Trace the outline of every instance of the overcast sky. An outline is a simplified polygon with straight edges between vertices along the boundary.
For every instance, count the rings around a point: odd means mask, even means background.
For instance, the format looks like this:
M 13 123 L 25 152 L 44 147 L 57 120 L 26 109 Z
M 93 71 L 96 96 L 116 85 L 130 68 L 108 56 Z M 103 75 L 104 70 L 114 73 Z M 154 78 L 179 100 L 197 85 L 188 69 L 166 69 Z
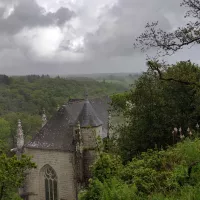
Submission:
M 133 48 L 134 39 L 144 31 L 144 27 L 147 22 L 159 20 L 160 25 L 166 30 L 170 30 L 184 23 L 183 17 L 185 10 L 179 6 L 181 0 L 0 0 L 0 74 L 5 73 L 9 75 L 18 74 L 69 74 L 119 72 L 138 72 L 146 70 L 145 61 L 145 55 Z M 172 57 L 166 59 L 172 62 L 190 59 L 198 63 L 198 50 L 196 46 L 192 49 L 186 50 Z

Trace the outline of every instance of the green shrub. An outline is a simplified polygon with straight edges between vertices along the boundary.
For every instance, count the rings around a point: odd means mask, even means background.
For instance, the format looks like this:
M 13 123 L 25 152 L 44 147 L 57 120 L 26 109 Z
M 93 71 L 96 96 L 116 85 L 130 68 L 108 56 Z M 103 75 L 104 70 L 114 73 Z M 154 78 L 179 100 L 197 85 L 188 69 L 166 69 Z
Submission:
M 91 179 L 88 189 L 81 193 L 80 200 L 139 200 L 143 199 L 156 200 L 196 200 L 200 199 L 200 139 L 195 139 L 193 140 L 188 139 L 172 147 L 170 147 L 166 150 L 149 150 L 133 158 L 132 161 L 123 166 L 120 157 L 106 153 L 102 153 L 101 155 L 95 163 L 92 168 L 93 179 Z

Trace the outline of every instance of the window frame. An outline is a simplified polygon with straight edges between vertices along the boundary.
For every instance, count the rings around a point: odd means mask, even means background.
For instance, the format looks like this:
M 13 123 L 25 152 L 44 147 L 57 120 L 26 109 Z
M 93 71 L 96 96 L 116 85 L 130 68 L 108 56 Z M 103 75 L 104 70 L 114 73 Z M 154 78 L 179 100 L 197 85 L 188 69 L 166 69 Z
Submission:
M 48 166 L 45 166 L 43 173 L 44 184 L 45 200 L 58 200 L 58 179 L 55 171 L 51 166 L 47 165 Z

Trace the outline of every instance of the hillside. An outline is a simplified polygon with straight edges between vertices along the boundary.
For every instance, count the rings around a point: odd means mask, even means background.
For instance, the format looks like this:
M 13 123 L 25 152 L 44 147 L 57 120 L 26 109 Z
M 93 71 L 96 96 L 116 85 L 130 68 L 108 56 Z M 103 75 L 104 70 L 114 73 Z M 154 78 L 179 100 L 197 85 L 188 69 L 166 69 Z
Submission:
M 99 73 L 95 74 L 90 74 L 78 75 L 62 76 L 65 77 L 73 79 L 75 78 L 77 79 L 88 78 L 93 79 L 99 82 L 103 82 L 110 83 L 119 84 L 127 88 L 130 88 L 130 85 L 134 84 L 135 80 L 136 80 L 142 75 L 139 73 Z
M 72 78 L 64 78 L 56 77 L 52 78 L 48 76 L 39 76 L 35 75 L 16 77 L 9 77 L 1 74 L 0 79 L 0 114 L 1 116 L 9 112 L 27 112 L 30 114 L 40 114 L 40 113 L 44 107 L 46 109 L 47 113 L 52 114 L 56 110 L 58 106 L 63 104 L 70 98 L 83 98 L 86 89 L 90 97 L 90 98 L 108 95 L 115 93 L 123 92 L 129 88 L 117 82 L 113 83 L 97 81 L 91 78 L 84 77 Z

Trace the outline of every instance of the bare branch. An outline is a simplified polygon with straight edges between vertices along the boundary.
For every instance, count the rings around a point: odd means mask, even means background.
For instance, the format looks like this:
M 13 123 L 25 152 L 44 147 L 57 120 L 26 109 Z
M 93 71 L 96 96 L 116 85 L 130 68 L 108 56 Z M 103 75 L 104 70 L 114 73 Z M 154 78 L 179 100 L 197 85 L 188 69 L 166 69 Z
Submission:
M 182 1 L 181 6 L 183 6 L 189 8 L 189 9 L 186 13 L 185 17 L 189 17 L 191 16 L 195 18 L 198 18 L 199 20 L 200 16 L 200 1 L 198 0 L 183 0 L 183 3 Z
M 184 85 L 192 86 L 196 86 L 196 87 L 200 88 L 200 83 L 196 82 L 188 81 L 186 80 L 176 79 L 172 77 L 168 78 L 164 77 L 164 71 L 165 71 L 166 67 L 161 64 L 157 62 L 152 61 L 148 61 L 147 64 L 149 68 L 153 71 L 157 73 L 159 79 L 162 80 L 167 81 L 171 81 L 183 84 Z M 161 69 L 165 69 L 163 70 Z
M 187 46 L 190 48 L 194 45 L 200 44 L 200 0 L 182 0 L 181 6 L 188 8 L 188 10 L 185 17 L 192 17 L 198 21 L 194 22 L 190 21 L 185 26 L 177 28 L 175 31 L 165 31 L 158 27 L 158 22 L 147 23 L 145 30 L 136 40 L 134 47 L 140 49 L 144 52 L 150 49 L 156 50 L 157 53 L 153 59 L 148 59 L 147 65 L 149 66 L 149 69 L 153 71 L 157 75 L 160 80 L 177 82 L 185 85 L 189 85 L 194 86 L 200 88 L 200 84 L 199 80 L 195 80 L 191 81 L 188 79 L 184 80 L 179 77 L 169 77 L 165 76 L 166 69 L 166 65 L 159 62 L 160 58 L 164 56 L 169 56 L 173 54 Z
M 198 44 L 200 43 L 200 22 L 196 21 L 198 22 L 190 22 L 184 27 L 179 27 L 176 31 L 172 32 L 168 32 L 161 30 L 163 29 L 158 28 L 158 22 L 154 22 L 150 24 L 148 23 L 145 28 L 146 28 L 145 32 L 140 35 L 136 40 L 136 43 L 134 44 L 135 48 L 140 48 L 143 52 L 148 50 L 151 48 L 156 49 L 156 48 L 160 50 L 160 52 L 163 52 L 163 55 L 170 55 L 181 49 L 185 46 L 191 45 Z

